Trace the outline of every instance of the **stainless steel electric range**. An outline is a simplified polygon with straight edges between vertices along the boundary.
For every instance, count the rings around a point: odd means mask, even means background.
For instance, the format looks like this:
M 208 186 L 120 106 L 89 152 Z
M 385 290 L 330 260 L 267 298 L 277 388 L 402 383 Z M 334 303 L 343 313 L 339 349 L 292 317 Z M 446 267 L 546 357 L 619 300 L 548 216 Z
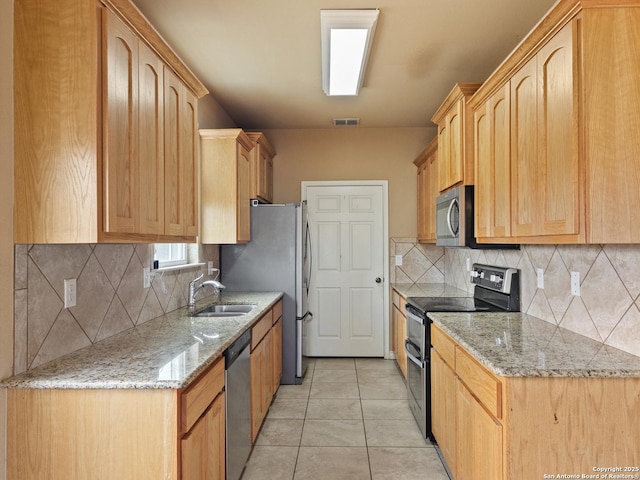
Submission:
M 429 313 L 442 312 L 519 311 L 519 275 L 517 269 L 478 264 L 474 264 L 470 273 L 474 289 L 473 297 L 408 297 L 406 306 L 407 324 L 407 337 L 405 341 L 405 349 L 408 358 L 407 367 L 407 382 L 409 405 L 424 437 L 433 440 L 431 429 L 431 398 L 430 353 L 431 346 Z

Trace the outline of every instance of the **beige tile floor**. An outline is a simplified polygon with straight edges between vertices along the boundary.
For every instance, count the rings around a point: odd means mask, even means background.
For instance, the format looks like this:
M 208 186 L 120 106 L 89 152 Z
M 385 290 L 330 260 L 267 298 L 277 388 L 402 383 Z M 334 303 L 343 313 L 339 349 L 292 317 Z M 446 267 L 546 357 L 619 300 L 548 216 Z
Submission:
M 245 471 L 241 480 L 449 480 L 434 447 L 423 439 L 407 405 L 405 385 L 393 361 L 378 359 L 323 359 L 312 360 L 302 385 L 281 385 L 268 413 Z

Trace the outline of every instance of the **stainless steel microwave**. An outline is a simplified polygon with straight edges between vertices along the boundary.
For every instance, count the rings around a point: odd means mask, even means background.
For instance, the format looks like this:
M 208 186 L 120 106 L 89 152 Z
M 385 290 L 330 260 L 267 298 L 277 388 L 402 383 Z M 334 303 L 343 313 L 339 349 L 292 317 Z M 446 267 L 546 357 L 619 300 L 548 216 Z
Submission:
M 468 246 L 470 239 L 475 242 L 473 231 L 473 186 L 460 186 L 447 191 L 436 198 L 436 245 L 445 246 L 454 246 L 459 247 Z
M 474 230 L 474 186 L 460 186 L 447 191 L 436 198 L 436 245 L 451 247 L 466 247 L 480 249 L 519 249 L 519 244 L 477 244 Z

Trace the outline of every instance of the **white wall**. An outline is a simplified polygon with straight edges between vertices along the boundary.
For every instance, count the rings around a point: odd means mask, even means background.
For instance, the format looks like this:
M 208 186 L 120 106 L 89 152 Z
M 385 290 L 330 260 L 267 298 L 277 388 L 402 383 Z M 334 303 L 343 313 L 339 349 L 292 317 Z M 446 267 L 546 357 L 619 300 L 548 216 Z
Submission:
M 4 67 L 0 68 L 0 225 L 4 226 L 0 230 L 0 306 L 0 374 L 0 378 L 6 378 L 12 374 L 13 356 L 13 252 L 12 208 L 13 204 L 13 69 L 13 0 L 0 0 L 0 64 Z M 6 391 L 0 389 L 0 480 L 6 479 Z

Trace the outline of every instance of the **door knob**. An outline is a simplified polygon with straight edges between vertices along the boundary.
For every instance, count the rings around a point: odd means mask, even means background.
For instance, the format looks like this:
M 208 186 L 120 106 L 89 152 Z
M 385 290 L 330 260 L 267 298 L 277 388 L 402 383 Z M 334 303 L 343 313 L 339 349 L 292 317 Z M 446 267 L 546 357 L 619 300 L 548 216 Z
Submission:
M 378 284 L 382 282 L 382 279 L 380 277 L 376 277 L 375 282 L 378 283 Z

